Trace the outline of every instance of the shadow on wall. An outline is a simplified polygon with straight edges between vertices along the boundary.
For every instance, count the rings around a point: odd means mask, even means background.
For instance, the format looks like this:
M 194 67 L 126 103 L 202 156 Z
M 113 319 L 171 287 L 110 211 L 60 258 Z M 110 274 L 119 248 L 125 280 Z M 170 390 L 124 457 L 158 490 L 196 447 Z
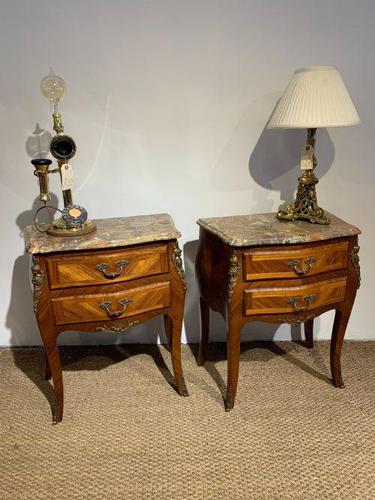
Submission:
M 15 346 L 31 346 L 40 345 L 42 344 L 33 310 L 32 291 L 30 281 L 30 256 L 25 252 L 15 260 L 12 277 L 12 283 L 10 304 L 7 315 L 6 325 L 11 331 L 10 345 Z M 37 197 L 33 203 L 32 208 L 23 212 L 17 217 L 15 222 L 20 229 L 20 236 L 23 237 L 23 232 L 26 226 L 33 224 L 34 215 L 36 210 L 42 205 Z M 51 205 L 57 206 L 58 198 L 54 193 L 51 193 Z
M 248 105 L 223 148 L 216 163 L 211 175 L 211 181 L 215 188 L 223 192 L 238 192 L 251 189 L 251 181 L 248 173 L 258 185 L 269 190 L 269 196 L 262 195 L 260 199 L 249 198 L 249 212 L 254 213 L 271 212 L 274 208 L 275 196 L 271 196 L 273 191 L 280 193 L 280 204 L 292 201 L 297 187 L 297 180 L 300 170 L 300 158 L 301 150 L 306 141 L 306 131 L 302 129 L 266 129 L 266 125 L 282 92 L 275 92 L 260 97 Z M 326 129 L 322 129 L 317 131 L 316 154 L 318 161 L 317 174 L 320 179 L 325 175 L 331 166 L 334 158 L 334 147 Z
M 10 329 L 11 333 L 10 345 L 15 346 L 31 346 L 40 345 L 42 344 L 33 310 L 33 305 L 30 281 L 30 256 L 25 252 L 15 260 L 12 277 L 11 299 L 6 321 L 6 326 Z M 25 144 L 25 149 L 27 154 L 31 159 L 42 158 L 47 158 L 52 137 L 49 131 L 42 129 L 37 122 L 34 130 L 27 138 Z M 20 237 L 23 238 L 23 232 L 26 226 L 33 224 L 34 214 L 42 205 L 37 196 L 30 210 L 27 210 L 18 215 L 15 222 L 20 230 Z M 53 193 L 51 193 L 51 200 L 49 205 L 54 206 L 58 206 L 58 197 Z M 39 219 L 40 222 L 48 222 L 43 213 Z M 30 175 L 32 172 L 32 166 L 30 166 Z
M 198 343 L 200 339 L 200 323 L 199 292 L 195 276 L 195 263 L 199 242 L 197 239 L 186 243 L 184 246 L 184 264 L 187 287 L 187 291 L 185 300 L 184 323 L 185 326 L 186 340 L 188 344 Z M 219 314 L 212 311 L 210 316 L 212 337 L 217 341 L 224 341 L 226 338 L 226 331 L 224 322 Z
M 51 133 L 48 130 L 40 128 L 39 123 L 36 123 L 34 131 L 28 137 L 25 144 L 25 148 L 28 155 L 31 159 L 47 158 L 49 154 L 49 150 L 52 137 Z
M 251 186 L 248 175 L 248 164 L 249 154 L 254 148 L 274 108 L 275 104 L 281 95 L 281 92 L 275 92 L 263 96 L 250 103 L 243 112 L 238 122 L 230 133 L 226 142 L 219 155 L 214 168 L 211 174 L 211 182 L 216 189 L 222 192 L 232 192 L 247 191 Z
M 306 141 L 306 129 L 268 129 L 264 127 L 271 115 L 280 93 L 273 93 L 264 96 L 250 104 L 243 114 L 223 150 L 213 170 L 211 179 L 214 186 L 223 192 L 229 192 L 247 190 L 251 185 L 249 174 L 256 183 L 271 192 L 278 191 L 282 205 L 293 201 L 300 171 L 300 160 L 301 150 Z M 199 241 L 188 241 L 184 246 L 185 269 L 188 288 L 185 305 L 185 326 L 187 343 L 199 342 L 200 332 L 199 293 L 195 277 L 195 262 Z M 320 178 L 325 175 L 333 163 L 335 150 L 326 128 L 317 132 L 316 153 L 318 161 L 317 173 Z M 254 322 L 244 327 L 242 338 L 249 340 L 273 340 L 280 325 Z M 210 311 L 210 340 L 226 341 L 226 326 L 220 314 Z M 274 198 L 270 196 L 252 202 L 248 212 L 253 213 L 269 212 L 273 210 Z M 304 336 L 300 326 L 291 328 L 291 339 L 300 342 Z M 315 319 L 315 330 L 319 329 L 319 319 Z M 233 212 L 228 206 L 228 215 Z M 252 145 L 253 149 L 249 157 Z
M 300 166 L 301 150 L 306 142 L 306 130 L 302 129 L 264 129 L 256 144 L 254 149 L 250 156 L 248 164 L 249 172 L 251 176 L 257 184 L 271 191 L 276 191 L 280 192 L 280 201 L 282 206 L 286 203 L 292 202 L 294 198 L 294 194 L 298 184 L 297 180 L 300 173 Z M 317 132 L 316 148 L 316 154 L 318 161 L 317 173 L 320 179 L 327 173 L 333 162 L 335 153 L 334 146 L 326 129 L 322 129 Z M 258 210 L 252 210 L 256 213 Z
M 7 315 L 6 325 L 11 331 L 10 344 L 16 346 L 30 346 L 43 345 L 33 312 L 32 299 L 32 288 L 30 282 L 30 256 L 25 253 L 16 259 L 13 270 L 11 299 Z M 162 343 L 167 343 L 162 321 L 160 317 L 150 319 L 147 324 L 140 324 L 122 335 L 116 337 L 115 343 L 120 343 L 125 340 L 130 343 L 156 343 L 159 335 Z M 28 136 L 24 146 L 29 158 L 48 158 L 51 139 L 50 132 L 41 128 L 37 122 L 34 131 Z M 114 344 L 114 338 L 104 333 L 89 334 L 74 331 L 74 332 L 63 332 L 59 338 L 63 337 L 63 344 Z M 23 211 L 15 221 L 20 229 L 20 237 L 24 238 L 22 233 L 27 225 L 32 225 L 35 213 L 42 205 L 37 196 L 30 210 Z M 51 198 L 49 205 L 57 207 L 59 203 L 58 195 L 50 192 Z M 49 222 L 43 213 L 38 218 L 38 222 Z

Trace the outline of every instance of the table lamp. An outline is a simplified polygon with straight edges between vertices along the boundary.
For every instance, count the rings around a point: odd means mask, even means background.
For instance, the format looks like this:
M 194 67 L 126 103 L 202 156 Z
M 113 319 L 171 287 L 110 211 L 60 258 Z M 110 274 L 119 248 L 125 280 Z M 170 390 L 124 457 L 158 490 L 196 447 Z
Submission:
M 295 201 L 277 214 L 277 218 L 283 220 L 302 220 L 320 224 L 329 224 L 330 220 L 318 205 L 316 193 L 316 186 L 318 179 L 314 172 L 317 162 L 314 152 L 317 127 L 329 127 L 356 125 L 361 121 L 338 71 L 334 67 L 324 66 L 318 66 L 299 69 L 295 71 L 287 87 L 275 108 L 266 128 L 307 128 L 307 141 L 302 151 L 301 164 L 301 175 L 298 179 L 299 182 Z

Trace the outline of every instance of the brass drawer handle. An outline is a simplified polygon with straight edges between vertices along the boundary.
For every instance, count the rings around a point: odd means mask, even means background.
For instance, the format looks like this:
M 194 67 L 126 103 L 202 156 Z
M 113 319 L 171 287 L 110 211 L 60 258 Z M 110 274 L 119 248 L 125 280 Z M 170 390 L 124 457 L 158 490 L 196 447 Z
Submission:
M 287 300 L 287 303 L 293 307 L 296 312 L 304 312 L 308 310 L 308 308 L 316 299 L 317 298 L 315 294 L 309 294 L 303 298 L 303 301 L 308 305 L 304 306 L 299 306 L 297 305 L 298 303 L 301 299 L 301 297 L 292 297 Z
M 103 273 L 104 277 L 108 279 L 114 279 L 120 277 L 126 267 L 129 263 L 127 260 L 120 260 L 115 263 L 115 266 L 121 269 L 117 272 L 113 272 L 109 273 L 107 271 L 109 264 L 103 263 L 97 264 L 95 267 L 96 270 Z
M 288 266 L 299 276 L 303 276 L 309 273 L 311 269 L 316 262 L 315 258 L 314 257 L 310 257 L 302 262 L 302 266 L 301 269 L 298 268 L 299 262 L 298 260 L 293 260 L 288 263 Z M 302 267 L 305 265 L 307 267 Z
M 125 311 L 129 303 L 133 301 L 131 300 L 133 299 L 125 298 L 118 301 L 119 304 L 122 305 L 122 309 L 113 311 L 110 310 L 112 306 L 112 302 L 104 302 L 98 305 L 99 308 L 105 310 L 109 318 L 116 318 L 122 315 Z

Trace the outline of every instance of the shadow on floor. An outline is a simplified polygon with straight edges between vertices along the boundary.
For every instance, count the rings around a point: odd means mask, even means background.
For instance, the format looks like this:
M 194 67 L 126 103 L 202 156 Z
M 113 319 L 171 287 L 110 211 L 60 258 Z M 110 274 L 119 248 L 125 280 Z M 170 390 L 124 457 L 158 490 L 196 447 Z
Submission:
M 90 370 L 97 371 L 135 356 L 146 354 L 153 358 L 155 364 L 168 384 L 177 392 L 174 376 L 169 369 L 163 357 L 160 346 L 155 344 L 120 344 L 122 345 L 98 346 L 60 346 L 60 356 L 63 371 L 86 371 Z M 53 416 L 55 413 L 55 398 L 52 383 L 44 377 L 45 359 L 44 348 L 13 348 L 12 352 L 15 364 L 38 388 L 42 393 L 50 404 Z M 34 356 L 29 356 L 32 349 Z M 165 349 L 169 352 L 169 347 Z
M 331 386 L 332 383 L 326 363 L 323 359 L 319 350 L 315 349 L 311 350 L 314 359 L 314 363 L 320 371 L 307 364 L 296 356 L 293 352 L 294 348 L 294 344 L 305 346 L 305 344 L 301 339 L 291 342 L 264 342 L 258 341 L 241 343 L 241 362 L 252 362 L 252 350 L 262 349 L 257 354 L 257 361 L 268 362 L 276 355 L 282 357 L 288 362 L 317 379 Z M 221 393 L 222 399 L 224 404 L 226 397 L 226 382 L 217 368 L 216 364 L 227 360 L 227 346 L 224 341 L 219 343 L 212 343 L 208 346 L 206 362 L 204 368 L 213 380 Z M 198 360 L 199 344 L 189 344 L 190 349 L 196 361 Z M 284 349 L 281 344 L 287 344 Z
M 177 392 L 174 377 L 164 359 L 160 346 L 155 344 L 122 344 L 107 346 L 60 346 L 60 353 L 63 371 L 101 370 L 135 356 L 146 354 L 153 358 L 155 364 L 168 384 Z M 268 362 L 276 356 L 280 356 L 290 363 L 317 379 L 330 385 L 331 381 L 329 377 L 327 366 L 318 349 L 311 351 L 314 360 L 314 364 L 320 371 L 301 360 L 295 352 L 297 343 L 303 346 L 303 342 L 287 342 L 283 348 L 281 343 L 255 341 L 241 343 L 241 363 L 252 362 L 256 353 L 256 361 Z M 44 378 L 45 357 L 43 348 L 32 348 L 34 356 L 30 356 L 30 349 L 20 348 L 13 348 L 12 352 L 16 366 L 38 387 L 50 404 L 53 414 L 55 410 L 55 400 L 52 384 Z M 226 384 L 216 365 L 216 364 L 227 360 L 226 343 L 211 343 L 208 348 L 207 359 L 204 368 L 216 384 L 224 401 L 226 397 Z M 197 359 L 199 348 L 198 344 L 188 344 L 195 359 Z

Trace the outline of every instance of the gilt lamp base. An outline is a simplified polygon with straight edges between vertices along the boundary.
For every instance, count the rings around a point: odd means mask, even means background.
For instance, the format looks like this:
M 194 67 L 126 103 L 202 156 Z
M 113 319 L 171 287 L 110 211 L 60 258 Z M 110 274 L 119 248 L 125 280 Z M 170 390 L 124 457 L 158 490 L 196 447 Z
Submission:
M 295 202 L 287 206 L 285 210 L 280 210 L 277 214 L 277 218 L 281 220 L 287 220 L 291 221 L 300 220 L 304 220 L 316 224 L 321 224 L 326 225 L 330 223 L 330 219 L 325 214 L 323 209 L 318 206 L 316 191 L 316 184 L 318 183 L 318 179 L 315 175 L 313 170 L 307 170 L 298 178 L 299 182 Z
M 76 237 L 84 235 L 96 231 L 96 225 L 90 220 L 85 221 L 81 226 L 77 227 L 69 227 L 62 219 L 58 219 L 47 231 L 47 234 L 58 237 Z

